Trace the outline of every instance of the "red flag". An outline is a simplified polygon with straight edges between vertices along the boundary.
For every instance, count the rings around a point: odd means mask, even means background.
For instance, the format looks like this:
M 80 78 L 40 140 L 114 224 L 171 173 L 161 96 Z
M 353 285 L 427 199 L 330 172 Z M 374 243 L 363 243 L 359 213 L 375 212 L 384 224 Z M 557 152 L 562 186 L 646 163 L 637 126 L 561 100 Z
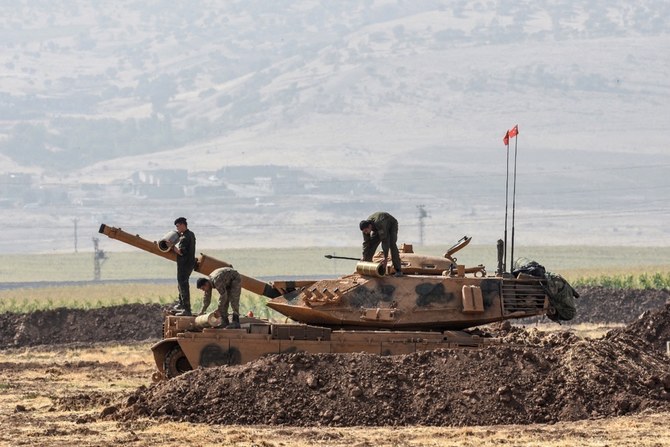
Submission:
M 509 138 L 513 138 L 513 137 L 517 136 L 518 132 L 518 125 L 515 125 L 514 128 L 510 129 L 508 132 Z
M 503 139 L 504 145 L 508 146 L 509 144 L 509 131 L 507 131 Z

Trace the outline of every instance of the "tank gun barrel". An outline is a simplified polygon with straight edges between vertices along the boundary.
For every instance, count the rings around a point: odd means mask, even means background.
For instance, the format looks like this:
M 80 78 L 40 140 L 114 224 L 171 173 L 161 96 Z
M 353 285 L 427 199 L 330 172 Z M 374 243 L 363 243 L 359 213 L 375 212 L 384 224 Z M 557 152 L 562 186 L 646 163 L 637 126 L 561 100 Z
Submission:
M 104 234 L 110 238 L 115 239 L 145 251 L 170 260 L 176 262 L 177 255 L 173 250 L 163 251 L 160 247 L 158 242 L 146 240 L 138 235 L 133 235 L 118 228 L 109 226 L 103 223 L 99 229 L 99 233 Z M 257 279 L 240 274 L 241 278 L 241 286 L 246 290 L 270 298 L 275 298 L 287 292 L 284 290 L 280 290 L 272 284 L 261 281 Z M 195 271 L 204 275 L 210 275 L 215 269 L 223 267 L 232 267 L 230 264 L 207 255 L 201 253 L 196 259 Z
M 338 259 L 351 260 L 360 261 L 360 259 L 359 258 L 349 257 L 340 256 L 332 255 L 324 255 L 325 258 L 330 259 Z

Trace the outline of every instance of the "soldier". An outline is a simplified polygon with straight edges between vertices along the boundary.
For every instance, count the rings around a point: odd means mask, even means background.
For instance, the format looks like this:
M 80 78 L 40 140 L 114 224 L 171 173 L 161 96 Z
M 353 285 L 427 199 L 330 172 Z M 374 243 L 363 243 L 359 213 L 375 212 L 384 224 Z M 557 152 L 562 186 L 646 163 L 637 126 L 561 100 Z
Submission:
M 199 314 L 204 314 L 211 302 L 212 289 L 216 289 L 220 294 L 219 299 L 218 310 L 223 319 L 221 326 L 227 329 L 236 329 L 240 328 L 239 317 L 239 305 L 241 290 L 241 278 L 239 273 L 231 267 L 224 267 L 214 270 L 208 278 L 199 278 L 196 283 L 197 288 L 204 291 L 202 310 Z M 232 309 L 232 323 L 229 324 L 228 313 L 229 304 Z
M 192 315 L 191 310 L 189 281 L 190 276 L 194 269 L 195 265 L 196 239 L 194 233 L 188 229 L 187 221 L 185 217 L 179 217 L 174 222 L 176 229 L 180 236 L 179 240 L 172 248 L 177 255 L 177 278 L 179 294 L 179 303 L 176 307 L 178 316 L 188 316 Z
M 388 253 L 390 248 L 393 266 L 395 270 L 395 276 L 402 276 L 400 256 L 397 245 L 398 222 L 393 216 L 385 212 L 376 212 L 368 217 L 367 219 L 360 222 L 359 227 L 363 234 L 364 241 L 362 247 L 363 248 L 362 261 L 371 261 L 379 244 L 381 243 L 384 257 L 384 266 L 386 266 L 388 259 Z

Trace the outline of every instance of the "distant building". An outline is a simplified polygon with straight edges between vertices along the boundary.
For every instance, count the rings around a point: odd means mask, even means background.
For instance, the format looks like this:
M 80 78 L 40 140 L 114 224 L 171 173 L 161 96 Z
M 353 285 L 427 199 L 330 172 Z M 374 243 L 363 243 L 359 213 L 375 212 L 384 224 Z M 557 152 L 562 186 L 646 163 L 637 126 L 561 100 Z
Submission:
M 130 186 L 133 194 L 150 198 L 180 198 L 186 196 L 186 189 L 188 185 L 188 171 L 185 169 L 158 169 L 154 170 L 148 170 L 138 171 L 132 174 L 130 178 Z
M 369 194 L 377 191 L 376 187 L 367 180 L 356 179 L 351 181 L 343 180 L 336 180 L 318 175 L 307 170 L 284 166 L 270 165 L 260 165 L 256 166 L 231 166 L 223 168 L 215 172 L 215 176 L 225 184 L 239 196 L 279 196 L 314 195 L 350 195 Z
M 225 185 L 198 185 L 193 187 L 193 195 L 196 197 L 204 197 L 208 198 L 223 197 L 229 197 L 235 194 Z

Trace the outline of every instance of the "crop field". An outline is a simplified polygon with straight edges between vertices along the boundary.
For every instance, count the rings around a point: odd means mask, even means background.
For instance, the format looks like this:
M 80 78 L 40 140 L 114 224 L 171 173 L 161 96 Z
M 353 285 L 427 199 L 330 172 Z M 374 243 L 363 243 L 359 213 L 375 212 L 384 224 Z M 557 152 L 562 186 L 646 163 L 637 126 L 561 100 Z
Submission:
M 172 303 L 176 297 L 176 266 L 170 261 L 138 250 L 127 252 L 110 252 L 102 264 L 100 282 L 93 281 L 93 253 L 83 253 L 12 255 L 0 255 L 0 312 L 25 312 L 62 307 L 86 309 L 132 303 Z M 561 274 L 574 286 L 591 285 L 626 288 L 670 288 L 670 247 L 520 247 L 517 252 L 520 256 L 538 261 L 550 271 Z M 324 258 L 326 254 L 354 257 L 358 255 L 359 247 L 343 248 L 310 248 L 283 250 L 261 249 L 220 251 L 202 250 L 209 255 L 231 263 L 245 275 L 267 280 L 330 277 L 352 273 L 356 261 Z M 484 264 L 490 274 L 496 269 L 495 251 L 487 246 L 467 246 L 457 254 L 458 262 L 470 266 Z M 241 310 L 265 318 L 280 317 L 265 306 L 263 298 L 244 291 L 241 300 Z M 200 293 L 193 284 L 200 275 L 195 272 L 191 278 L 194 309 L 199 309 L 201 304 Z M 441 256 L 446 249 L 438 247 L 426 247 L 419 250 L 423 253 Z
M 144 283 L 120 284 L 101 284 L 95 283 L 80 285 L 48 286 L 36 287 L 22 287 L 0 290 L 0 313 L 4 312 L 25 313 L 63 307 L 77 309 L 90 309 L 136 303 L 156 303 L 164 305 L 173 303 L 177 299 L 176 285 L 172 284 L 148 282 Z M 265 306 L 265 299 L 249 292 L 243 291 L 240 300 L 240 313 L 247 314 L 250 310 L 256 316 L 264 318 L 272 318 L 277 314 Z M 192 306 L 194 310 L 200 310 L 202 303 L 202 293 L 191 284 Z M 209 311 L 216 305 L 216 293 Z
M 541 247 L 516 247 L 515 258 L 521 257 L 537 261 L 550 271 L 559 273 L 571 280 L 581 277 L 615 274 L 670 272 L 670 247 L 632 247 L 545 246 Z M 324 255 L 332 255 L 359 258 L 360 247 L 314 247 L 296 249 L 198 250 L 203 253 L 230 263 L 237 269 L 248 276 L 281 278 L 316 277 L 334 276 L 350 273 L 354 270 L 355 260 L 326 259 Z M 28 281 L 92 281 L 94 277 L 93 252 L 81 253 L 60 253 L 0 255 L 0 283 Z M 138 249 L 130 251 L 106 252 L 106 257 L 101 266 L 101 280 L 116 280 L 173 278 L 175 274 L 175 265 L 169 261 Z M 470 266 L 485 265 L 489 274 L 496 270 L 496 247 L 469 245 L 455 254 L 459 264 Z M 429 255 L 442 256 L 448 247 L 429 247 L 415 247 L 415 252 Z

